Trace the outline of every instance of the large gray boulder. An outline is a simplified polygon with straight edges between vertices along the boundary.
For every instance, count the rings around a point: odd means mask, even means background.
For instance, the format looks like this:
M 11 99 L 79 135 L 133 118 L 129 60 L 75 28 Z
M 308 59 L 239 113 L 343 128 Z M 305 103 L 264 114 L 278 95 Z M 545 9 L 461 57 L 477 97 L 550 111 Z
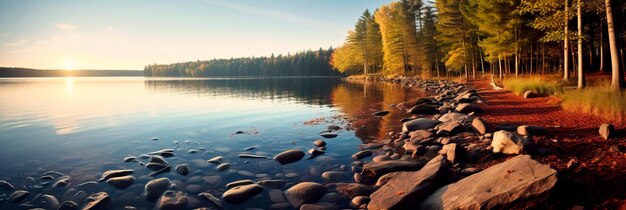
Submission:
M 381 188 L 376 191 L 370 196 L 371 200 L 368 205 L 368 209 L 412 209 L 419 204 L 420 201 L 435 190 L 437 182 L 443 172 L 449 164 L 447 160 L 442 156 L 437 156 L 426 164 L 423 168 L 415 172 L 397 172 L 390 174 L 392 178 L 385 183 Z
M 520 155 L 504 162 L 490 167 L 483 171 L 472 175 L 461 180 L 438 189 L 421 203 L 418 209 L 504 209 L 515 208 L 514 203 L 518 203 L 531 200 L 539 197 L 550 190 L 555 184 L 557 180 L 556 171 L 548 166 L 531 159 L 530 155 Z
M 413 120 L 403 123 L 402 131 L 407 132 L 418 130 L 426 130 L 434 128 L 436 126 L 441 123 L 441 121 L 423 118 L 420 118 Z
M 515 133 L 501 130 L 494 133 L 493 138 L 491 144 L 494 153 L 513 154 L 519 154 L 523 151 L 524 147 L 530 144 L 529 140 Z

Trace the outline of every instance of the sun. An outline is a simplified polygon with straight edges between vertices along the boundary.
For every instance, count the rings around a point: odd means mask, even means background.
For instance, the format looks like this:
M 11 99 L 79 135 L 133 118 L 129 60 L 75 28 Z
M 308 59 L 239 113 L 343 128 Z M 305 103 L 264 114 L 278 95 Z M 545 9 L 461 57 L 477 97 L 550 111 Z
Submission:
M 76 60 L 73 58 L 66 58 L 62 63 L 64 71 L 65 70 L 75 70 L 76 68 Z

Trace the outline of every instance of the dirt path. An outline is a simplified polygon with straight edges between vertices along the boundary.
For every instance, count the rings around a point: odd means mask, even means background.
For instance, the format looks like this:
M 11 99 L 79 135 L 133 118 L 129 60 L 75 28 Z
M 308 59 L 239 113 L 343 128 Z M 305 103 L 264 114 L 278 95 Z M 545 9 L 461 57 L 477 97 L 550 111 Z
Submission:
M 539 154 L 535 155 L 536 159 L 558 170 L 559 182 L 551 198 L 557 203 L 561 203 L 565 206 L 579 205 L 594 208 L 626 208 L 626 152 L 626 137 L 625 133 L 626 122 L 611 121 L 593 115 L 566 111 L 560 108 L 558 97 L 545 97 L 529 99 L 525 99 L 508 91 L 497 91 L 492 89 L 487 80 L 476 80 L 468 83 L 479 91 L 479 95 L 486 101 L 485 107 L 485 114 L 481 115 L 490 127 L 506 125 L 534 125 L 541 126 L 550 130 L 550 136 L 538 137 L 533 139 L 539 147 Z M 618 131 L 614 138 L 607 141 L 601 138 L 598 133 L 598 128 L 601 123 L 613 123 Z M 567 168 L 567 163 L 572 159 L 579 161 L 577 167 Z M 610 151 L 611 145 L 618 145 L 621 151 Z M 559 205 L 552 208 L 564 207 Z

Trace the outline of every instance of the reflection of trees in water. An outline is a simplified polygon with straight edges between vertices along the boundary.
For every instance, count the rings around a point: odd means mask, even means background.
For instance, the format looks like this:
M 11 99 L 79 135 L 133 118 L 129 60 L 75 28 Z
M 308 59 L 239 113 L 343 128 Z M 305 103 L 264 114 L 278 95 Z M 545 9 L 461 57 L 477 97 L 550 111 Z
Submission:
M 200 96 L 227 96 L 249 100 L 260 99 L 288 101 L 293 101 L 313 105 L 330 105 L 330 99 L 329 95 L 334 87 L 341 83 L 340 79 L 330 78 L 261 78 L 257 79 L 198 79 L 146 80 L 144 85 L 149 91 L 158 92 L 174 92 L 177 94 L 194 94 Z
M 420 96 L 424 93 L 405 88 L 400 85 L 376 82 L 354 81 L 350 81 L 334 89 L 331 97 L 333 104 L 349 117 L 352 127 L 355 131 L 355 135 L 365 142 L 384 139 L 387 132 L 398 129 L 401 125 L 400 120 L 406 115 L 403 110 L 399 110 L 394 107 L 390 107 L 390 105 L 406 101 Z M 382 117 L 374 117 L 373 113 L 382 110 L 386 110 L 391 111 L 389 115 Z

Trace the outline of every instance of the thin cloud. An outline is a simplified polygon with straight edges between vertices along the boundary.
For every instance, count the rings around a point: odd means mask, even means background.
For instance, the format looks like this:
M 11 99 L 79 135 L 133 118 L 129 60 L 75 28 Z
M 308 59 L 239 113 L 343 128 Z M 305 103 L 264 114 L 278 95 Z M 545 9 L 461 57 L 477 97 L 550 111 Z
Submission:
M 109 32 L 117 31 L 117 28 L 116 27 L 112 27 L 110 26 L 106 28 L 106 31 Z
M 28 41 L 26 40 L 17 40 L 19 41 L 6 43 L 3 45 L 11 47 L 22 46 L 28 43 Z
M 74 30 L 78 28 L 78 26 L 70 24 L 64 23 L 58 23 L 60 24 L 55 24 L 56 27 L 63 30 Z

